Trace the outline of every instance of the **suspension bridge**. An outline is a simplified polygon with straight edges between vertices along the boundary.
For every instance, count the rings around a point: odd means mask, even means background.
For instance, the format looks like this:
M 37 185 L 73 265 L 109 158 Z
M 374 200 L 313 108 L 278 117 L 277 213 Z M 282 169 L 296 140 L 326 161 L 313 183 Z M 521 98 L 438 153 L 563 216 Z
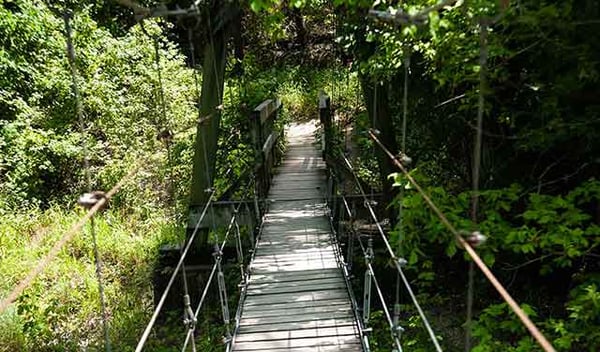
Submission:
M 226 222 L 227 231 L 216 247 L 213 264 L 198 302 L 192 302 L 186 285 L 183 299 L 184 323 L 188 330 L 180 351 L 196 351 L 197 321 L 210 289 L 218 292 L 226 332 L 224 351 L 308 352 L 313 351 L 369 351 L 370 317 L 372 301 L 377 300 L 384 314 L 395 351 L 402 351 L 402 322 L 398 320 L 397 306 L 387 302 L 383 292 L 385 283 L 378 280 L 372 265 L 375 253 L 373 239 L 377 237 L 383 244 L 398 273 L 400 281 L 417 310 L 435 351 L 442 351 L 439 341 L 403 270 L 406 261 L 396 256 L 376 214 L 373 198 L 365 192 L 350 160 L 342 153 L 334 164 L 326 157 L 333 153 L 332 125 L 329 98 L 323 95 L 320 99 L 320 123 L 295 124 L 288 129 L 286 153 L 281 153 L 276 143 L 283 133 L 272 128 L 281 104 L 270 99 L 257 107 L 253 115 L 256 124 L 255 141 L 260 147 L 261 159 L 249 184 L 253 194 L 253 206 L 245 208 L 256 218 L 257 233 L 253 237 L 251 248 L 243 248 L 239 225 L 246 203 L 240 202 Z M 200 229 L 210 216 L 215 220 L 220 202 L 211 197 L 194 222 L 193 231 L 186 243 L 135 351 L 143 351 L 177 277 L 181 276 L 185 283 L 185 260 Z M 110 199 L 141 166 L 136 166 L 116 186 L 100 198 L 89 200 L 89 213 L 67 233 L 0 305 L 0 311 L 5 309 L 29 286 L 44 267 L 60 250 Z M 467 251 L 507 302 L 514 304 L 516 315 L 522 315 L 527 328 L 543 337 L 477 255 L 472 246 L 472 238 L 463 238 L 410 175 L 397 157 L 391 154 L 377 138 L 377 131 L 369 131 L 370 136 L 394 161 L 424 197 L 426 201 Z M 238 308 L 234 316 L 230 314 L 222 264 L 224 247 L 234 241 L 240 272 L 240 287 Z M 360 234 L 353 225 L 356 214 L 349 197 L 358 198 L 373 221 L 378 236 Z M 359 190 L 359 195 L 348 195 L 340 191 L 343 187 L 336 185 L 340 168 L 351 173 Z M 356 251 L 363 256 L 365 269 L 364 273 L 351 273 Z M 361 279 L 363 288 L 362 297 L 356 297 L 351 286 L 356 275 Z M 339 241 L 343 238 L 347 248 L 344 254 Z M 107 336 L 106 346 L 111 346 Z
M 409 297 L 430 340 L 432 350 L 442 351 L 439 341 L 442 334 L 436 333 L 412 288 L 403 268 L 408 264 L 392 247 L 374 208 L 376 202 L 365 191 L 350 159 L 336 142 L 329 98 L 323 94 L 319 97 L 319 121 L 292 125 L 286 134 L 275 125 L 281 104 L 278 100 L 267 100 L 254 109 L 251 119 L 254 152 L 256 156 L 244 194 L 251 193 L 251 201 L 225 202 L 214 199 L 214 189 L 207 189 L 208 201 L 199 211 L 191 216 L 188 236 L 164 289 L 157 299 L 154 311 L 137 344 L 136 351 L 143 351 L 179 276 L 183 284 L 183 320 L 187 333 L 180 346 L 165 346 L 182 351 L 197 351 L 196 341 L 200 333 L 197 329 L 199 314 L 206 305 L 209 290 L 218 292 L 225 334 L 223 350 L 228 351 L 308 352 L 317 351 L 371 351 L 369 337 L 373 330 L 370 323 L 372 301 L 377 301 L 383 312 L 394 351 L 403 351 L 402 336 L 403 330 L 398 299 L 392 304 L 386 300 L 383 281 L 377 278 L 373 265 L 375 255 L 374 238 L 383 247 L 386 258 L 397 273 L 397 284 Z M 371 130 L 367 133 L 376 146 L 388 156 L 422 197 L 433 212 L 471 258 L 470 273 L 477 266 L 545 351 L 555 351 L 550 344 L 479 257 L 476 248 L 483 236 L 476 231 L 465 235 L 452 224 L 409 173 L 410 157 L 394 154 L 378 139 L 378 131 Z M 89 209 L 87 214 L 65 234 L 0 304 L 0 313 L 10 305 L 31 285 L 47 264 L 91 220 L 92 230 L 94 216 L 143 165 L 140 161 L 114 188 L 98 197 L 91 193 L 81 198 L 80 203 Z M 224 237 L 216 239 L 213 257 L 202 292 L 196 300 L 192 299 L 187 281 L 186 263 L 196 239 L 211 226 L 214 233 L 220 225 L 226 228 Z M 235 314 L 231 314 L 223 267 L 225 246 L 233 243 L 240 272 L 239 301 Z M 374 225 L 375 234 L 360 234 L 353 225 L 356 215 L 350 204 L 350 196 L 359 200 Z M 97 250 L 95 254 L 103 314 L 105 349 L 111 351 L 109 318 L 104 310 L 101 269 Z M 340 181 L 342 172 L 350 173 L 360 194 L 346 195 Z M 243 245 L 240 223 L 248 220 L 254 229 L 249 246 Z M 355 250 L 364 260 L 364 273 L 353 272 Z M 362 294 L 356 298 L 352 284 L 357 280 L 361 280 Z M 478 121 L 477 146 L 481 145 L 481 109 Z M 284 137 L 288 141 L 285 152 L 279 148 Z M 470 301 L 472 305 L 472 280 L 469 281 Z M 70 61 L 75 61 L 69 39 Z M 341 251 L 340 239 L 344 240 L 346 252 Z M 405 66 L 405 89 L 409 74 Z M 73 85 L 77 97 L 77 84 L 75 78 Z M 485 52 L 480 61 L 485 66 Z M 471 317 L 469 312 L 467 323 L 468 330 Z M 81 105 L 77 111 L 81 118 Z

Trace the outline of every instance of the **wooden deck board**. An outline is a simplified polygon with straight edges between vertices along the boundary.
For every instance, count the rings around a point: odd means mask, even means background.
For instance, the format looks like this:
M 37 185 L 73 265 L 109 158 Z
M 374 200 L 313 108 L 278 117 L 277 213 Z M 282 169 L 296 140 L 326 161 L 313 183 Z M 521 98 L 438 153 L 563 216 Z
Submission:
M 297 315 L 308 316 L 313 316 L 316 314 L 327 314 L 348 313 L 352 313 L 350 308 L 344 302 L 340 302 L 333 304 L 330 302 L 327 306 L 321 307 L 315 306 L 292 308 L 286 307 L 286 315 L 289 316 Z M 253 311 L 246 311 L 244 315 L 244 319 L 259 317 L 267 318 L 272 316 L 281 317 L 281 314 L 279 310 L 257 310 Z
M 354 327 L 354 319 L 351 312 L 342 312 L 336 313 L 328 312 L 315 314 L 312 317 L 307 315 L 289 315 L 281 316 L 261 317 L 247 318 L 240 324 L 240 333 L 248 332 L 285 331 L 303 329 L 307 329 L 327 327 L 348 326 Z
M 330 348 L 326 351 L 346 351 L 353 347 L 352 351 L 360 351 L 360 343 L 355 335 L 336 335 L 332 336 L 307 338 L 293 338 L 275 339 L 267 341 L 259 341 L 241 342 L 236 344 L 233 351 L 267 351 L 268 349 L 301 348 L 306 348 L 307 351 L 323 351 L 323 348 Z
M 325 165 L 321 157 L 321 152 L 314 144 L 314 129 L 302 127 L 296 130 L 292 128 L 286 155 L 275 173 L 268 197 L 269 201 L 263 229 L 253 261 L 250 265 L 251 272 L 243 305 L 239 327 L 234 336 L 233 351 L 297 352 L 362 351 L 355 320 L 344 279 L 335 255 L 325 201 L 326 182 Z

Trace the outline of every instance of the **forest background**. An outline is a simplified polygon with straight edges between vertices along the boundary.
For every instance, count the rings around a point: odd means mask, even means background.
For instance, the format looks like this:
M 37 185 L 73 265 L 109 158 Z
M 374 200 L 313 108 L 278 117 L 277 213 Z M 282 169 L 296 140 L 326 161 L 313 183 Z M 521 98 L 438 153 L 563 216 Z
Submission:
M 263 100 L 277 95 L 284 103 L 283 121 L 302 120 L 316 117 L 316 97 L 321 88 L 330 94 L 338 124 L 352 129 L 351 140 L 362 179 L 373 189 L 390 195 L 387 214 L 394 226 L 389 236 L 409 262 L 407 270 L 446 350 L 462 350 L 467 262 L 460 249 L 414 190 L 397 191 L 407 183 L 377 151 L 362 131 L 374 126 L 384 132 L 387 144 L 396 151 L 401 142 L 403 108 L 408 112 L 406 151 L 413 159 L 412 173 L 456 226 L 462 229 L 479 228 L 489 239 L 479 252 L 560 352 L 600 350 L 600 184 L 598 180 L 600 121 L 599 61 L 600 4 L 593 0 L 497 2 L 473 0 L 429 14 L 423 25 L 396 26 L 365 19 L 369 9 L 398 8 L 398 3 L 354 1 L 258 1 L 239 3 L 241 29 L 229 47 L 215 188 L 225 190 L 232 177 L 219 177 L 230 166 L 238 176 L 252 157 L 248 121 L 250 110 Z M 146 20 L 143 31 L 129 9 L 109 1 L 0 0 L 0 278 L 0 298 L 10 291 L 82 213 L 76 206 L 77 197 L 86 190 L 83 144 L 87 145 L 94 189 L 108 190 L 142 157 L 148 164 L 116 197 L 96 221 L 114 349 L 132 351 L 153 309 L 152 277 L 160 247 L 183 241 L 191 176 L 198 93 L 195 77 L 202 81 L 202 67 L 192 67 L 189 43 L 180 23 L 168 20 Z M 96 350 L 103 344 L 92 243 L 84 232 L 69 244 L 18 301 L 0 316 L 0 351 L 61 351 Z M 536 351 L 536 344 L 480 274 L 476 276 L 474 328 L 475 351 Z M 479 225 L 469 218 L 473 144 L 480 88 L 485 96 Z M 79 130 L 67 56 L 63 16 L 66 8 L 74 11 L 74 39 L 86 132 Z M 416 313 L 406 304 L 404 343 L 416 352 L 430 350 Z M 214 308 L 202 318 L 201 350 L 219 350 L 219 316 Z M 480 18 L 497 18 L 487 29 L 486 83 L 480 87 Z M 150 343 L 149 350 L 160 350 L 179 341 L 181 328 L 165 326 Z M 374 311 L 374 351 L 390 350 L 380 311 Z M 156 134 L 166 128 L 176 131 L 170 163 Z M 154 45 L 158 46 L 166 115 L 162 111 Z M 435 1 L 406 1 L 401 6 L 413 13 Z M 405 67 L 408 74 L 407 105 L 403 105 Z M 386 262 L 376 262 L 377 271 L 390 274 Z M 199 43 L 211 37 L 199 29 Z M 394 221 L 402 204 L 402 222 Z

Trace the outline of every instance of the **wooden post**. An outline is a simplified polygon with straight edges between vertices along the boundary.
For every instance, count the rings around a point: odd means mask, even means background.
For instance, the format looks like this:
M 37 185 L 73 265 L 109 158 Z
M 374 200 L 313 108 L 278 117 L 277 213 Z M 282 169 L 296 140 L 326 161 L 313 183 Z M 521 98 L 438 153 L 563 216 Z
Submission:
M 324 131 L 324 150 L 323 159 L 326 160 L 332 156 L 332 141 L 333 137 L 332 124 L 332 120 L 330 102 L 330 97 L 326 95 L 322 90 L 319 95 L 319 113 L 320 121 L 323 127 Z
M 331 104 L 330 97 L 326 95 L 322 90 L 319 95 L 319 114 L 320 120 L 323 130 L 323 141 L 324 145 L 323 152 L 323 158 L 326 162 L 327 166 L 330 171 L 328 173 L 328 190 L 330 198 L 328 199 L 329 205 L 333 213 L 334 222 L 338 222 L 338 210 L 334 201 L 337 191 L 337 183 L 334 177 L 334 173 L 330 170 L 335 167 L 334 158 L 334 148 L 335 148 L 333 128 L 332 123 Z
M 275 131 L 275 120 L 282 103 L 278 100 L 273 100 L 269 99 L 257 106 L 252 113 L 251 118 L 251 126 L 254 149 L 255 149 L 255 174 L 258 190 L 259 200 L 263 200 L 267 196 L 273 174 L 272 170 L 276 162 L 276 155 L 274 150 L 279 136 L 279 131 Z
M 261 173 L 262 157 L 261 148 L 262 150 L 262 134 L 261 129 L 260 112 L 254 110 L 251 114 L 250 118 L 251 132 L 252 138 L 255 157 L 254 168 L 253 173 L 254 171 L 256 185 L 256 189 L 259 200 L 263 198 L 263 178 Z

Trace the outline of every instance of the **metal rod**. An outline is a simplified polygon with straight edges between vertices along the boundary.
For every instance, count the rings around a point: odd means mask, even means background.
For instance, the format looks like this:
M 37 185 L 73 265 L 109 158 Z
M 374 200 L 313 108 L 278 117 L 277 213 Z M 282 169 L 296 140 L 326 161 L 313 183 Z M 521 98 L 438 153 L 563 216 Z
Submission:
M 403 350 L 400 342 L 399 337 L 396 333 L 398 330 L 393 321 L 386 303 L 385 298 L 382 291 L 380 287 L 370 260 L 366 264 L 367 268 L 366 272 L 370 273 L 370 276 L 373 283 L 374 284 L 386 318 L 390 331 L 398 352 L 402 352 Z M 358 241 L 365 257 L 365 258 L 373 256 L 372 244 L 372 240 L 370 236 L 368 240 L 367 248 L 366 249 L 359 236 Z
M 369 321 L 370 315 L 371 288 L 371 282 L 373 273 L 369 269 L 373 256 L 372 239 L 373 238 L 369 237 L 368 242 L 368 247 L 364 255 L 365 259 L 365 263 L 368 267 L 365 273 L 364 280 L 363 303 L 363 321 L 365 326 L 367 326 Z

